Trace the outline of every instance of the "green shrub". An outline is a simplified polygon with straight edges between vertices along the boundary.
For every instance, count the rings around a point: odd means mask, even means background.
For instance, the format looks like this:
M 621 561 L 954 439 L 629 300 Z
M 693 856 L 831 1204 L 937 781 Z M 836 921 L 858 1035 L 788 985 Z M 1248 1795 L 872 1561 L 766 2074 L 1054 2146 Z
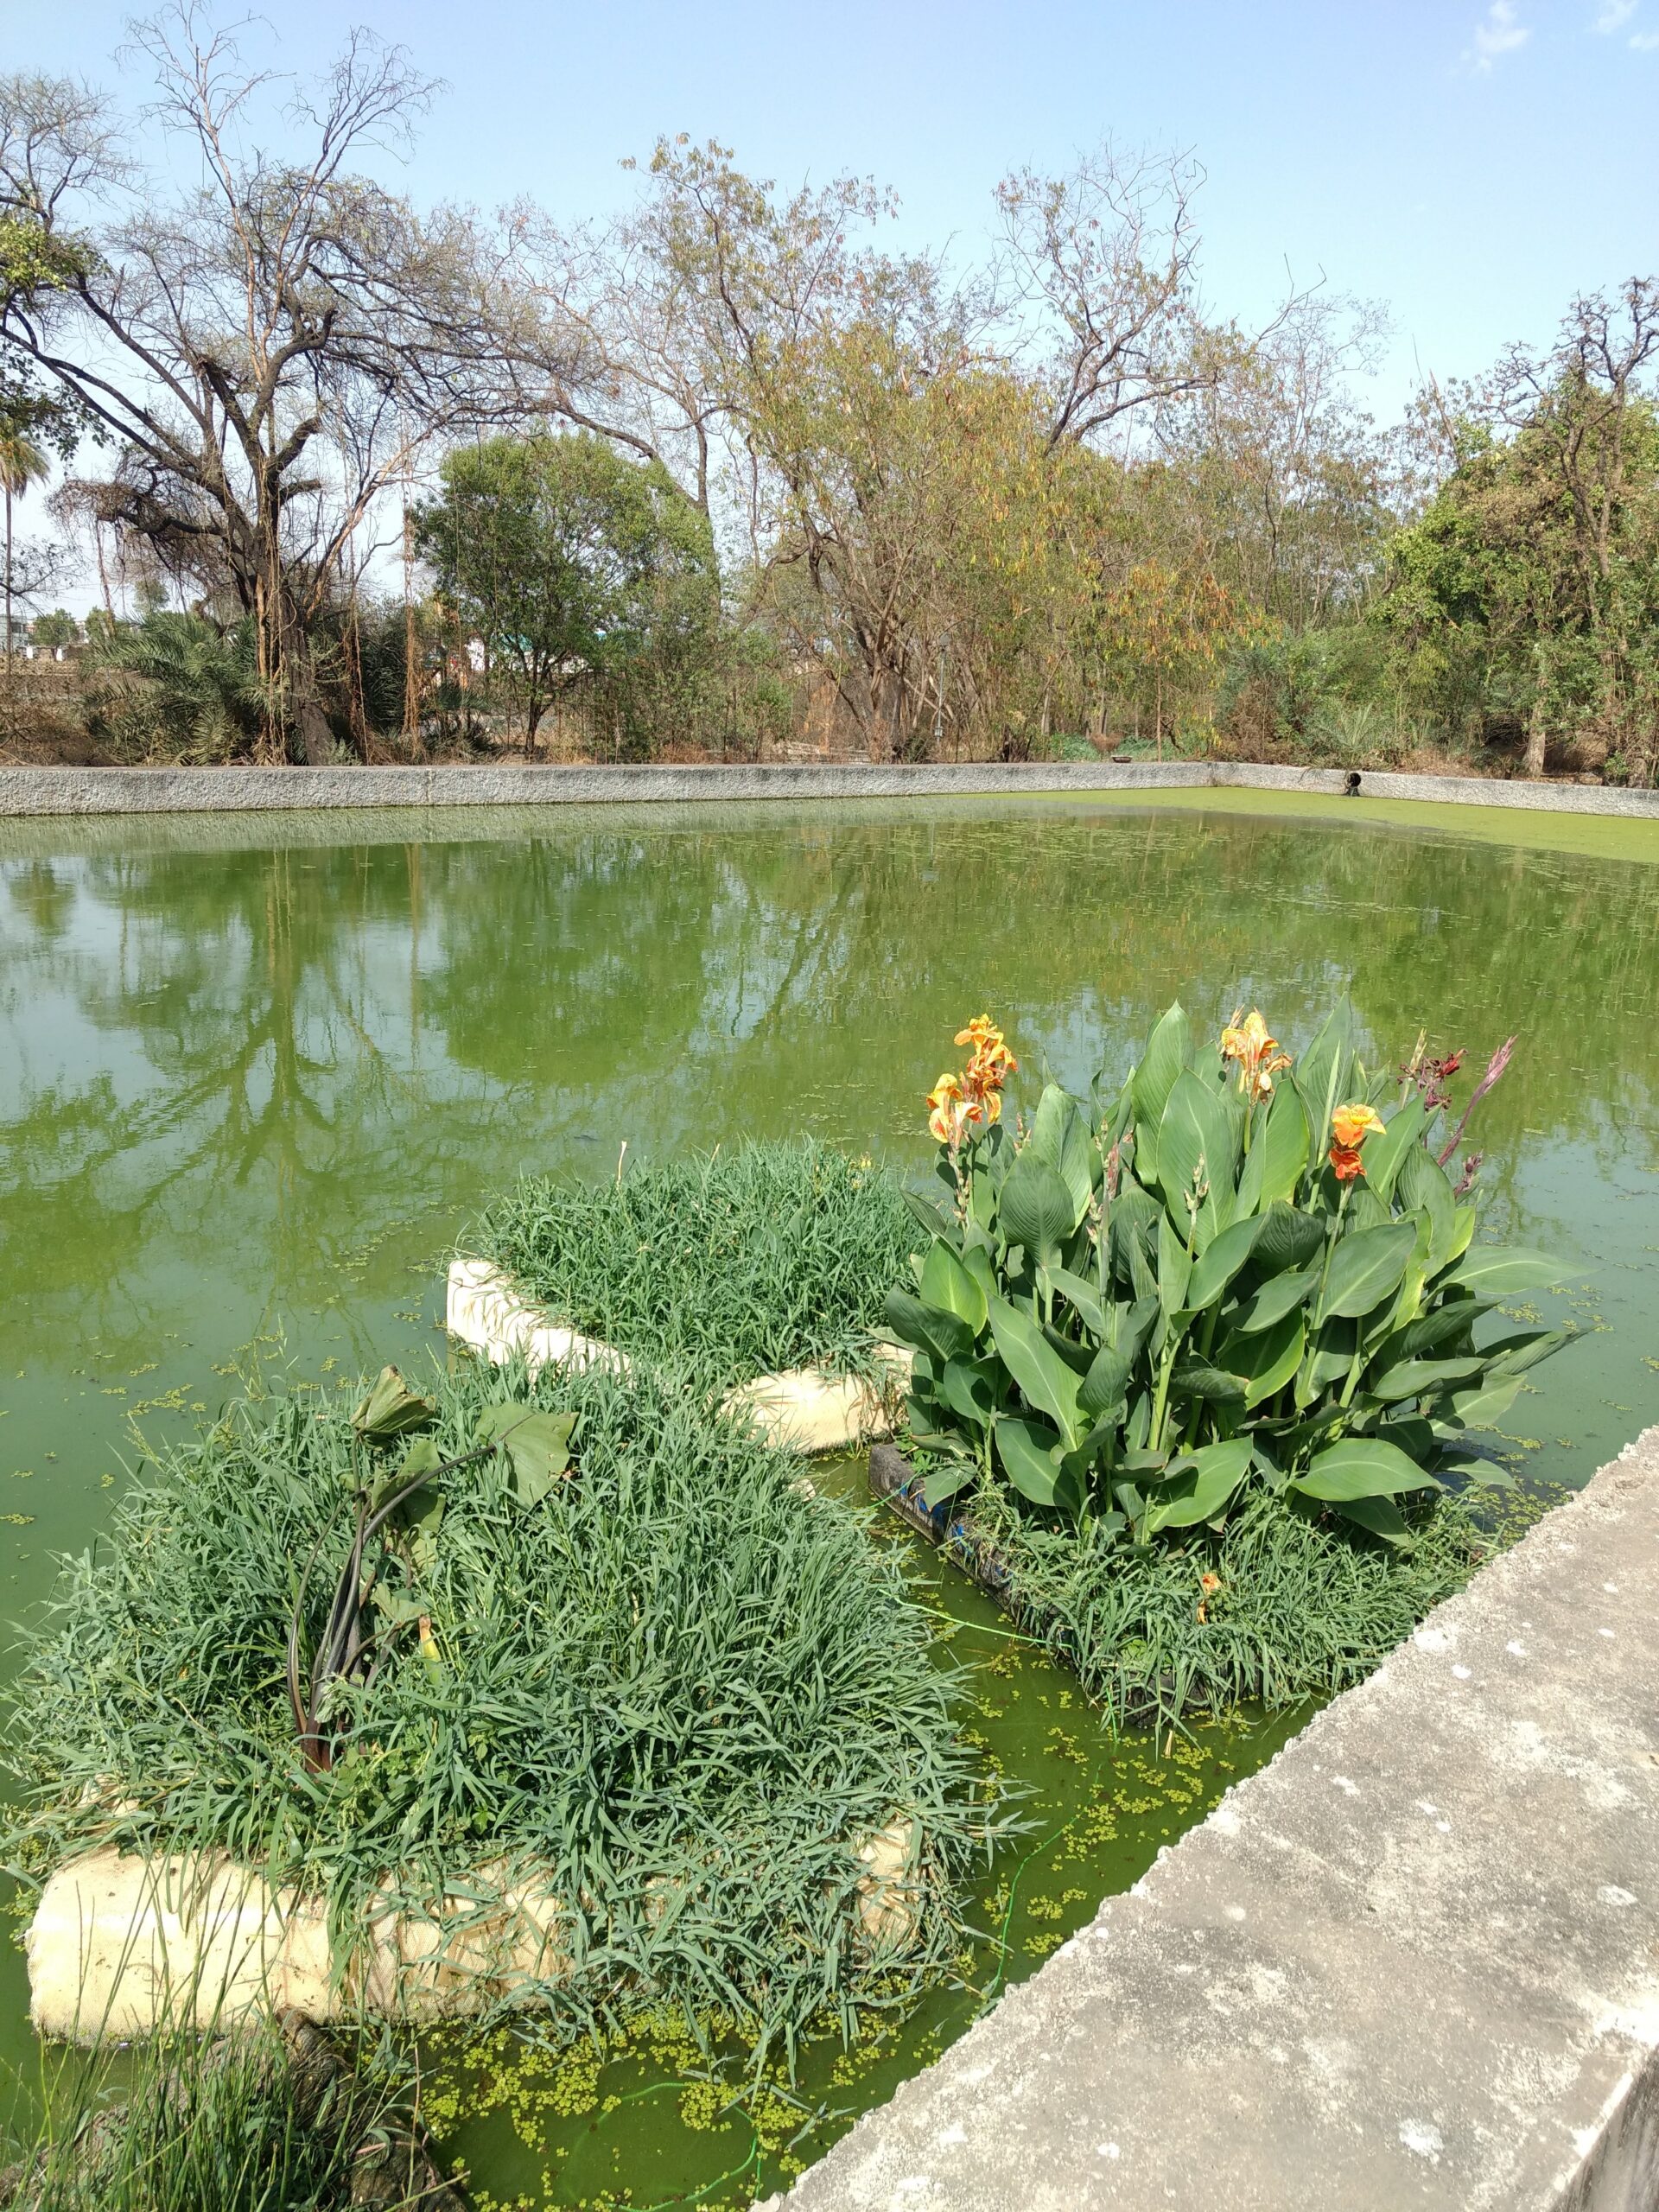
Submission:
M 493 1260 L 561 1319 L 638 1357 L 685 1361 L 714 1388 L 771 1371 L 808 1365 L 846 1372 L 867 1370 L 887 1288 L 914 1242 L 914 1227 L 897 1183 L 887 1173 L 811 1140 L 753 1144 L 626 1173 L 601 1185 L 555 1177 L 529 1177 L 490 1207 L 464 1240 L 464 1249 Z
M 352 1541 L 354 1491 L 389 1471 L 407 1440 L 363 1443 L 340 1399 L 301 1394 L 242 1404 L 121 1502 L 109 1545 L 68 1564 L 54 1611 L 26 1655 L 6 1756 L 27 1802 L 11 1818 L 12 1847 L 33 1869 L 104 1840 L 155 1854 L 214 1847 L 325 1897 L 347 1939 L 382 1884 L 417 1910 L 486 1861 L 543 1874 L 569 1906 L 574 1978 L 545 1993 L 555 2019 L 569 2026 L 625 2012 L 645 1993 L 736 2015 L 760 2044 L 829 2005 L 849 2012 L 884 1981 L 855 1909 L 860 1869 L 848 1842 L 904 1815 L 919 1822 L 921 1929 L 906 1973 L 938 1967 L 957 1941 L 952 1899 L 969 1852 L 985 1830 L 923 1615 L 851 1510 L 796 1491 L 798 1463 L 702 1411 L 680 1377 L 544 1370 L 533 1386 L 467 1365 L 435 1383 L 435 1419 L 421 1444 L 445 1460 L 472 1451 L 485 1407 L 507 1390 L 527 1406 L 575 1414 L 571 1472 L 539 1497 L 505 1449 L 467 1459 L 442 1478 L 442 1520 L 378 1560 L 379 1610 L 422 1632 L 388 1637 L 380 1661 L 343 1678 L 329 1721 L 331 1761 L 305 1757 L 283 1682 L 296 1567 L 315 1555 L 300 1630 L 303 1652 L 315 1652 Z

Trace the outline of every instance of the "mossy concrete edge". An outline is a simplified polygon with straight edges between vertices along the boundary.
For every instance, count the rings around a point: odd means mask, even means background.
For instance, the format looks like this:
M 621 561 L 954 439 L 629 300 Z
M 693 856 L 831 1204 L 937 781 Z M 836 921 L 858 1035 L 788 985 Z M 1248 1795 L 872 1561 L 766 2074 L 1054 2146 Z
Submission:
M 1162 763 L 802 764 L 594 766 L 151 768 L 0 767 L 0 817 L 482 806 L 646 801 L 859 798 L 1239 787 L 1659 819 L 1659 792 L 1570 784 L 1282 767 L 1220 761 L 1172 761 Z
M 776 2205 L 789 2212 L 1196 2212 L 1216 2204 L 1259 2211 L 1635 2212 L 1659 2202 L 1659 1702 L 1650 1599 L 1659 1573 L 1659 1428 L 1650 1429 L 1430 1618 L 1374 1675 L 1323 1709 L 1268 1767 L 1244 1783 L 943 2056 L 856 2126 Z

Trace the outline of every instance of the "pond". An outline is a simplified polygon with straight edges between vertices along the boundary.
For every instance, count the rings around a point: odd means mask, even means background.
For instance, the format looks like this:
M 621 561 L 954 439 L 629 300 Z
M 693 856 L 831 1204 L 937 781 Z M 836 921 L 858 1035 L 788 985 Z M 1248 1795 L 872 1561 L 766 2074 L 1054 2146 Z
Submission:
M 1577 1483 L 1659 1412 L 1659 825 L 1192 791 L 1146 798 L 223 817 L 0 824 L 0 1581 L 16 1618 L 47 1596 L 55 1554 L 90 1539 L 143 1445 L 213 1412 L 256 1357 L 321 1382 L 439 1348 L 440 1258 L 483 1193 L 531 1166 L 598 1174 L 693 1143 L 806 1130 L 918 1171 L 929 1160 L 920 1103 L 969 1013 L 991 1011 L 1027 1065 L 1082 1088 L 1098 1063 L 1124 1065 L 1153 1016 L 1179 993 L 1201 1029 L 1259 1002 L 1279 1035 L 1299 1041 L 1344 986 L 1377 1061 L 1405 1057 L 1420 1030 L 1478 1062 L 1515 1032 L 1517 1057 L 1478 1123 L 1494 1227 L 1582 1268 L 1576 1287 L 1535 1302 L 1586 1332 L 1519 1402 L 1509 1444 L 1541 1479 Z M 931 1599 L 963 1623 L 948 1648 L 970 1663 L 971 1725 L 1039 1791 L 1032 1836 L 995 1868 L 979 1904 L 986 1936 L 956 1992 L 850 2068 L 827 2056 L 800 2093 L 852 2110 L 882 2094 L 971 2016 L 976 1990 L 1025 1970 L 1279 1738 L 1280 1730 L 1227 1732 L 1165 1764 L 1148 1745 L 1111 1750 L 1076 1697 L 948 1570 L 934 1571 Z M 534 2202 L 743 2201 L 807 2115 L 780 2108 L 759 2137 L 649 2050 L 503 2081 L 493 2114 L 457 2074 L 458 2142 L 491 2194 Z M 25 2059 L 22 1960 L 0 1956 L 0 2053 Z

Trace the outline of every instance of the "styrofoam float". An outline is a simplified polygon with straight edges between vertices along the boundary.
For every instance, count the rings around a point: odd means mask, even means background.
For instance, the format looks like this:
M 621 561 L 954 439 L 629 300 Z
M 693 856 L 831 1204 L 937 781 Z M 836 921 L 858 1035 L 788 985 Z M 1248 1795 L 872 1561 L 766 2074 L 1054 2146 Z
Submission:
M 769 1440 L 810 1454 L 856 1450 L 893 1433 L 892 1397 L 908 1384 L 910 1355 L 898 1347 L 882 1347 L 881 1357 L 890 1379 L 886 1384 L 809 1368 L 765 1374 L 733 1389 L 723 1402 L 728 1414 L 746 1413 Z M 527 1299 L 493 1262 L 460 1256 L 451 1262 L 447 1284 L 446 1325 L 450 1334 L 498 1363 L 522 1355 L 531 1372 L 548 1363 L 605 1363 L 624 1372 L 629 1364 L 626 1353 L 556 1322 L 545 1308 Z
M 528 2004 L 572 1971 L 564 1941 L 565 1911 L 546 1880 L 514 1875 L 503 1861 L 480 1866 L 465 1893 L 448 1893 L 432 1912 L 412 1911 L 386 1891 L 370 1902 L 363 1937 L 343 1961 L 332 1949 L 323 1900 L 273 1888 L 261 1874 L 219 1853 L 149 1859 L 106 1846 L 65 1862 L 48 1880 L 26 1937 L 32 2025 L 41 2036 L 85 2044 L 149 2034 L 162 2027 L 216 2029 L 252 2012 L 291 2010 L 321 2024 L 379 2017 L 417 2023 L 480 2012 L 503 2003 Z M 903 1815 L 849 1847 L 861 1869 L 853 1893 L 864 1940 L 879 1949 L 903 1949 L 915 1933 L 921 1904 L 918 1823 Z

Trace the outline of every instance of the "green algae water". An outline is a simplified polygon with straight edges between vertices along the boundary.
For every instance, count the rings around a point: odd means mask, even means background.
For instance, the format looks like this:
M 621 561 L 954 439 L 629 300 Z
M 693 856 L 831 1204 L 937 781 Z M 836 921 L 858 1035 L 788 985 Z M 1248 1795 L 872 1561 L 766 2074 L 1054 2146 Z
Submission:
M 1582 1275 L 1535 1306 L 1586 1332 L 1518 1402 L 1507 1447 L 1542 1480 L 1578 1482 L 1659 1412 L 1659 826 L 1513 815 L 1298 804 L 1255 792 L 1123 799 L 235 817 L 0 824 L 0 1581 L 15 1619 L 48 1597 L 56 1554 L 86 1546 L 150 1439 L 214 1414 L 250 1360 L 289 1364 L 320 1389 L 440 1347 L 441 1257 L 485 1193 L 531 1166 L 610 1175 L 620 1158 L 804 1128 L 920 1172 L 931 1158 L 920 1104 L 968 1014 L 992 1012 L 1034 1082 L 1125 1065 L 1154 1014 L 1179 993 L 1200 1026 L 1258 1002 L 1278 1035 L 1299 1041 L 1344 986 L 1377 1060 L 1463 1045 L 1473 1068 L 1513 1032 L 1517 1058 L 1471 1133 L 1486 1155 L 1489 1227 L 1564 1254 Z M 796 2085 L 747 2113 L 670 2032 L 601 2056 L 439 2053 L 436 2087 L 481 2198 L 504 2204 L 741 2202 L 815 2152 L 1128 1880 L 1283 1732 L 1226 1731 L 1172 1747 L 1107 1745 L 1078 1697 L 953 1574 L 921 1555 L 949 1654 L 964 1663 L 965 1721 L 1030 1797 L 1031 1831 L 988 1874 L 961 1982 L 850 2055 L 809 2052 Z M 28 2067 L 22 1961 L 0 1956 L 0 2052 Z

